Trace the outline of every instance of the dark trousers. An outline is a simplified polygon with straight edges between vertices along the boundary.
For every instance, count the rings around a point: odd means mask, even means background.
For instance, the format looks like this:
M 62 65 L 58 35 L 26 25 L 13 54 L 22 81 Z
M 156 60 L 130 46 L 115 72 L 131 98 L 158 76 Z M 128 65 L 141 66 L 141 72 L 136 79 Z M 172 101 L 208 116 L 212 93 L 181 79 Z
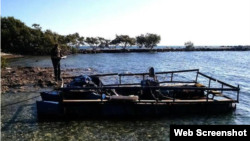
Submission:
M 60 78 L 61 73 L 60 66 L 60 59 L 52 59 L 53 69 L 54 67 L 54 73 L 55 79 L 56 81 L 60 79 L 61 77 Z

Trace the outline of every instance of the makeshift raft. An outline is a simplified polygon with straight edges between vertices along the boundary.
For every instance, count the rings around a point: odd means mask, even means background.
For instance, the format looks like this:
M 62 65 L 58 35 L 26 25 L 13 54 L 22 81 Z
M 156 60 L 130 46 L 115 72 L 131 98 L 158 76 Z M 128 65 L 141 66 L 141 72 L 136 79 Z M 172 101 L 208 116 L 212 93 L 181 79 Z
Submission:
M 78 116 L 83 117 L 96 116 L 139 116 L 162 115 L 181 113 L 197 113 L 220 112 L 231 111 L 235 109 L 236 105 L 239 101 L 239 94 L 240 90 L 239 86 L 234 86 L 211 77 L 198 71 L 199 69 L 175 71 L 159 72 L 155 73 L 153 67 L 149 73 L 121 74 L 116 73 L 108 74 L 99 74 L 87 76 L 67 77 L 62 80 L 71 79 L 73 80 L 67 84 L 62 81 L 61 87 L 55 90 L 48 92 L 41 92 L 41 96 L 42 100 L 36 102 L 37 106 L 37 114 L 39 118 L 46 117 L 74 117 Z M 194 75 L 194 80 L 187 81 L 178 79 L 179 77 L 183 79 L 182 74 L 190 74 Z M 117 78 L 118 82 L 117 81 L 112 84 L 106 84 L 104 77 Z M 128 83 L 132 76 L 133 77 L 140 82 L 134 83 Z M 204 84 L 197 82 L 201 77 Z M 165 78 L 159 79 L 159 78 L 165 75 Z M 216 88 L 214 85 L 215 82 Z

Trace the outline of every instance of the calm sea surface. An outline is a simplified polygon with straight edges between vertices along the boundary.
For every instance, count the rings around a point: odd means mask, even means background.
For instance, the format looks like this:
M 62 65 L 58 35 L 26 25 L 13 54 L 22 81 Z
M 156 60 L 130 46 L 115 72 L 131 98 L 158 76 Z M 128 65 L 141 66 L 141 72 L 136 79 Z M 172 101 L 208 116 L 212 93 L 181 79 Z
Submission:
M 136 53 L 98 54 L 83 54 L 71 55 L 61 61 L 61 65 L 62 69 L 67 69 L 76 68 L 84 70 L 81 74 L 106 73 L 111 73 L 115 72 L 122 73 L 130 73 L 147 72 L 149 67 L 154 67 L 156 72 L 163 71 L 181 70 L 190 69 L 198 69 L 202 72 L 208 75 L 228 83 L 236 86 L 239 84 L 241 89 L 240 94 L 240 103 L 237 104 L 237 108 L 235 112 L 225 114 L 187 115 L 172 115 L 167 117 L 155 118 L 150 118 L 127 120 L 113 120 L 103 119 L 93 120 L 88 119 L 73 121 L 37 122 L 35 101 L 40 99 L 40 97 L 12 105 L 10 104 L 38 96 L 40 92 L 28 93 L 7 93 L 1 95 L 1 101 L 2 105 L 10 105 L 1 108 L 1 136 L 2 140 L 90 140 L 169 140 L 169 132 L 171 124 L 186 125 L 193 124 L 197 124 L 201 125 L 206 124 L 210 125 L 225 124 L 235 124 L 239 125 L 244 124 L 250 124 L 250 51 L 240 52 L 237 51 L 233 52 L 225 51 L 223 52 L 175 52 L 153 53 Z M 9 66 L 53 67 L 49 56 L 35 56 L 12 60 Z M 187 79 L 192 79 L 191 76 L 182 76 Z M 206 83 L 203 79 L 199 80 Z M 80 75 L 78 72 L 76 75 Z

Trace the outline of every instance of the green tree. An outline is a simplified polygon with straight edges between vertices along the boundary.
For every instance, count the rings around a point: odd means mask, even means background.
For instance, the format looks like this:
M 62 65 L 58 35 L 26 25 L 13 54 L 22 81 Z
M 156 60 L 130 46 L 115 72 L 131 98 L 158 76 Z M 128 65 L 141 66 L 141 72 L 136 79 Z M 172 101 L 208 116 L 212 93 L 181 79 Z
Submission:
M 151 50 L 160 42 L 161 38 L 159 35 L 155 34 L 148 33 L 145 35 L 141 35 L 136 37 L 136 42 L 139 48 L 143 47 L 143 46 L 147 48 L 151 48 L 149 49 Z
M 99 46 L 101 43 L 99 39 L 101 37 L 95 37 L 97 38 L 93 37 L 87 37 L 85 41 L 88 45 L 89 44 L 90 47 L 94 50 L 96 50 Z
M 66 36 L 66 40 L 68 45 L 73 46 L 75 46 L 77 43 L 77 37 L 75 37 L 79 34 L 70 34 Z
M 78 34 L 80 33 L 75 32 L 77 33 L 67 35 L 65 38 L 67 44 L 74 47 L 79 48 L 80 45 L 84 45 L 84 37 L 82 37 Z
M 78 44 L 77 42 L 77 47 L 81 46 L 79 45 L 84 45 L 84 43 L 85 45 L 84 40 L 85 42 L 84 37 L 79 36 L 79 38 L 77 40 Z
M 116 38 L 115 39 L 111 41 L 111 44 L 118 46 L 120 45 L 121 46 L 123 50 L 127 49 L 127 47 L 134 45 L 135 45 L 135 38 L 132 38 L 127 35 L 116 35 Z
M 104 49 L 105 48 L 109 48 L 110 40 L 106 39 L 102 37 L 97 37 L 99 41 L 99 43 L 98 47 Z
M 31 27 L 33 27 L 38 30 L 41 30 L 43 28 L 39 26 L 41 25 L 35 23 L 31 25 L 33 26 Z
M 5 18 L 6 17 L 1 17 L 1 22 L 2 22 L 1 26 L 2 42 L 2 51 L 17 53 L 25 53 L 27 48 L 27 44 L 29 47 L 29 44 L 28 39 L 29 41 L 31 37 L 30 34 L 29 27 L 27 27 L 24 23 L 19 20 L 18 20 L 13 17 L 9 17 Z
M 146 39 L 145 37 L 142 33 L 141 35 L 136 37 L 136 43 L 139 48 L 142 48 L 144 45 L 145 47 Z
M 13 17 L 1 17 L 1 42 L 2 48 L 1 48 L 3 52 L 7 52 L 14 53 L 23 54 L 38 55 L 36 54 L 43 55 L 49 55 L 50 53 L 51 48 L 53 47 L 55 43 L 59 43 L 65 45 L 65 49 L 70 50 L 70 48 L 67 44 L 74 41 L 73 39 L 68 41 L 66 37 L 67 36 L 60 35 L 55 32 L 53 32 L 49 29 L 44 31 L 44 33 L 41 29 L 43 28 L 38 24 L 33 24 L 32 26 L 33 28 L 27 26 L 22 22 L 20 20 L 16 19 Z M 75 34 L 72 36 L 79 36 L 79 34 Z M 81 42 L 80 40 L 76 43 Z M 80 37 L 79 38 L 81 41 Z

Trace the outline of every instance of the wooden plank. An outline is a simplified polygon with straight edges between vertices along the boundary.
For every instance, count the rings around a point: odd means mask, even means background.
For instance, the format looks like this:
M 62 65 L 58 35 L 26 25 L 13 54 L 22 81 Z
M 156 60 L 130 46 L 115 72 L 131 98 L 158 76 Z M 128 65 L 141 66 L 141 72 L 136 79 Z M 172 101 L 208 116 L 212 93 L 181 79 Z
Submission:
M 223 96 L 223 94 L 222 93 L 218 91 L 215 91 L 211 90 L 213 91 L 208 91 L 208 94 L 213 94 L 215 96 Z
M 196 100 L 175 100 L 176 103 L 182 103 L 180 102 L 189 103 L 197 103 L 210 102 L 214 102 L 214 100 L 208 99 L 208 101 L 205 99 L 198 99 Z
M 195 86 L 198 87 L 206 87 L 206 86 L 200 83 L 196 83 Z
M 163 103 L 169 102 L 173 102 L 173 100 L 172 99 L 168 100 L 161 100 L 157 102 L 165 102 Z
M 184 89 L 183 85 L 184 86 L 186 87 L 186 86 L 190 87 L 195 86 L 195 85 L 194 81 L 193 83 L 184 83 L 170 84 L 160 84 L 160 86 L 171 87 L 177 87 L 175 86 L 182 87 Z M 173 83 L 174 83 L 174 82 L 173 81 Z
M 103 100 L 99 99 L 95 100 L 65 100 L 64 98 L 63 102 L 68 103 L 82 102 L 105 102 L 109 100 Z
M 155 100 L 140 100 L 140 102 L 145 103 L 155 103 L 157 101 Z
M 214 101 L 223 102 L 235 102 L 235 100 L 229 99 L 219 99 L 221 100 L 216 100 Z
M 221 93 L 218 93 L 213 95 L 217 96 L 223 96 L 223 94 Z
M 214 98 L 216 102 L 237 102 L 237 101 L 227 96 L 223 95 L 218 97 L 219 99 L 215 98 L 217 97 Z
M 211 90 L 213 91 L 208 91 L 208 93 L 215 94 L 221 94 L 221 92 L 217 91 L 215 91 Z
M 94 90 L 89 89 L 87 90 L 69 90 L 69 92 L 77 92 L 85 94 L 86 93 L 93 92 L 97 92 Z

